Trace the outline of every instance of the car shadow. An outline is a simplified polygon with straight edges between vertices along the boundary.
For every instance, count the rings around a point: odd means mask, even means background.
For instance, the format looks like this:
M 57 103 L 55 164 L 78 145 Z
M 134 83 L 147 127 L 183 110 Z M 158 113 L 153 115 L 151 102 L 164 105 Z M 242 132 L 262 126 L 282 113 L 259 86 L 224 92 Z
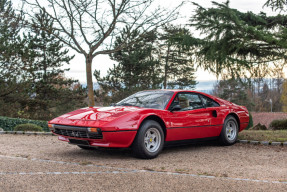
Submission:
M 99 160 L 112 159 L 131 160 L 137 158 L 133 156 L 133 154 L 131 148 L 102 148 L 88 149 L 90 150 L 85 149 L 81 149 L 76 146 L 74 148 L 70 148 L 70 150 L 62 151 L 60 152 L 62 157 L 70 158 L 85 159 L 95 159 Z M 221 145 L 216 141 L 203 141 L 205 142 L 191 143 L 192 144 L 171 145 L 165 146 L 162 152 L 161 153 L 162 155 L 171 153 L 175 155 L 180 155 L 180 153 L 188 151 L 201 150 L 203 150 L 208 147 L 221 147 Z
M 61 157 L 67 158 L 80 159 L 86 159 L 84 160 L 91 159 L 99 159 L 97 160 L 106 159 L 130 159 L 132 156 L 131 149 L 127 148 L 102 148 L 88 149 L 90 150 L 78 148 L 76 145 L 74 148 L 72 148 L 69 150 L 58 152 L 61 153 Z
M 191 143 L 182 144 L 174 145 L 169 145 L 165 146 L 162 152 L 165 153 L 174 153 L 192 150 L 202 150 L 208 147 L 222 147 L 222 145 L 216 140 L 213 140 L 209 141 L 203 141 Z

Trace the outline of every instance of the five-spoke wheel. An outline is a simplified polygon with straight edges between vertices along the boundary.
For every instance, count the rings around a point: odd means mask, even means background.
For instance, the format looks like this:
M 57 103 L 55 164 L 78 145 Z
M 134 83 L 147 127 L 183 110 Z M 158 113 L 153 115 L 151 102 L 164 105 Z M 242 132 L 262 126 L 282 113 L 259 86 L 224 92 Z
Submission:
M 155 158 L 161 151 L 163 147 L 164 143 L 164 134 L 162 128 L 158 122 L 151 120 L 146 120 L 141 126 L 133 143 L 132 150 L 133 148 L 133 153 L 138 157 L 142 158 L 147 159 Z
M 144 140 L 145 147 L 147 151 L 152 152 L 153 152 L 157 151 L 160 146 L 161 142 L 161 137 L 160 133 L 157 128 L 150 128 L 146 131 L 145 135 Z
M 235 144 L 238 136 L 239 127 L 238 129 L 238 124 L 236 120 L 233 116 L 227 116 L 227 118 L 225 120 L 224 125 L 221 132 L 220 136 L 220 140 L 222 144 L 226 145 L 230 145 Z
M 233 141 L 234 139 L 237 135 L 237 126 L 234 121 L 229 121 L 226 126 L 226 135 L 228 140 Z

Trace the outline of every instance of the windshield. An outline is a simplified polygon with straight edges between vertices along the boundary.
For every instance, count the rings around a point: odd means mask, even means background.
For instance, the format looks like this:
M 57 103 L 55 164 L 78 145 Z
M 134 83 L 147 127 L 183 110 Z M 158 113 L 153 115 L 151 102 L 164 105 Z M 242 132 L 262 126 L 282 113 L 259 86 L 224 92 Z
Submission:
M 136 93 L 117 103 L 116 106 L 134 106 L 146 108 L 160 109 L 164 109 L 168 103 L 168 102 L 171 98 L 173 94 L 173 92 L 171 91 L 143 91 Z

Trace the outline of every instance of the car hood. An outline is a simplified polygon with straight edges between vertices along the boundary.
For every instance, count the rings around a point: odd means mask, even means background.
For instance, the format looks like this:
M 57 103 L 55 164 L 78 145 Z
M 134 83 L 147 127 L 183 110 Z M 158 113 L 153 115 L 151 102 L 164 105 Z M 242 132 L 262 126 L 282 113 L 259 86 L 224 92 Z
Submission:
M 132 112 L 137 111 L 142 109 L 138 107 L 124 106 L 119 106 L 115 107 L 104 107 L 96 108 L 96 107 L 80 109 L 63 115 L 58 118 L 65 119 L 75 120 L 94 121 L 111 121 L 115 119 L 125 115 Z

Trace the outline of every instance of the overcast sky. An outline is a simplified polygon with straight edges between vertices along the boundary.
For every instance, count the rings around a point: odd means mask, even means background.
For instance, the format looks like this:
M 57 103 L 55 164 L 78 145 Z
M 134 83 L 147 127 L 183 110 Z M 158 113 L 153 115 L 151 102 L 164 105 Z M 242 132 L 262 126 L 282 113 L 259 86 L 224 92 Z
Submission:
M 270 8 L 263 7 L 266 0 L 230 0 L 230 7 L 235 8 L 239 10 L 244 12 L 251 11 L 255 13 L 260 13 L 258 12 L 263 11 L 270 15 L 274 15 Z M 68 66 L 65 66 L 65 68 L 70 68 L 70 72 L 66 72 L 66 76 L 69 77 L 80 80 L 81 84 L 86 82 L 85 67 L 85 61 L 83 56 L 76 53 L 77 52 L 70 51 L 70 53 L 75 54 L 75 57 Z M 94 58 L 93 63 L 93 71 L 96 69 L 100 70 L 102 75 L 105 75 L 107 71 L 111 66 L 117 62 L 110 60 L 108 55 L 99 55 Z M 195 7 L 191 3 L 187 3 L 181 10 L 181 14 L 187 18 L 181 19 L 174 24 L 184 25 L 188 23 L 188 19 L 192 16 Z M 206 71 L 199 69 L 196 73 L 196 81 L 212 80 L 216 80 L 216 76 Z M 204 7 L 211 7 L 213 2 L 209 0 L 192 0 Z M 179 0 L 157 0 L 161 3 L 162 2 L 166 5 L 171 6 L 179 3 Z M 18 4 L 22 1 L 20 0 L 12 0 L 13 5 Z M 214 0 L 217 2 L 226 2 L 221 0 Z M 197 33 L 192 31 L 191 31 L 193 33 Z

